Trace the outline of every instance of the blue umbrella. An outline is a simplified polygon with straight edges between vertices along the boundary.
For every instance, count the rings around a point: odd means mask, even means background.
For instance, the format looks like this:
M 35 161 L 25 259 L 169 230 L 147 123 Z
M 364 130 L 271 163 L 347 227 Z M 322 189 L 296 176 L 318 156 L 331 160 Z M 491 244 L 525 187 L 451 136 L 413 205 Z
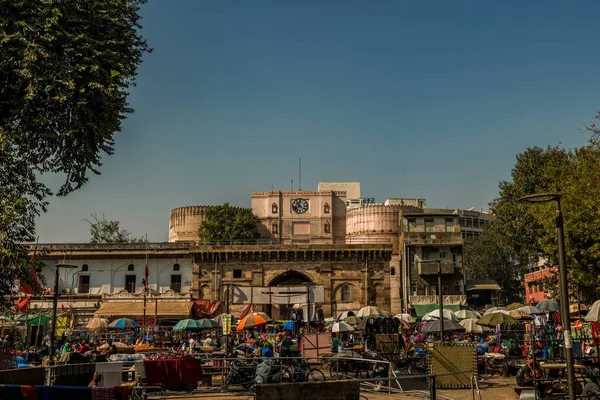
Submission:
M 294 321 L 289 321 L 284 325 L 282 330 L 292 331 L 294 323 Z
M 131 319 L 125 318 L 121 318 L 112 322 L 107 326 L 110 328 L 120 329 L 133 328 L 139 328 L 140 326 L 137 322 Z

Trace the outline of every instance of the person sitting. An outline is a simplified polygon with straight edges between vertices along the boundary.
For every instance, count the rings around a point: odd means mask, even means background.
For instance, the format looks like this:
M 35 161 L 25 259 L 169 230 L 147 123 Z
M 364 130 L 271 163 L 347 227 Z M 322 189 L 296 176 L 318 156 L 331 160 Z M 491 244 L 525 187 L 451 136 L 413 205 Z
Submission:
M 587 400 L 600 400 L 600 386 L 598 383 L 598 379 L 596 374 L 594 374 L 589 376 L 591 382 L 587 382 L 584 387 L 581 396 L 582 399 Z
M 517 385 L 522 386 L 534 386 L 535 379 L 542 377 L 542 370 L 539 364 L 534 360 L 532 355 L 527 356 L 527 361 L 525 365 L 519 369 L 516 378 Z
M 334 333 L 332 333 L 332 338 L 333 336 L 332 343 L 332 353 L 338 353 L 339 344 L 339 340 L 336 334 Z

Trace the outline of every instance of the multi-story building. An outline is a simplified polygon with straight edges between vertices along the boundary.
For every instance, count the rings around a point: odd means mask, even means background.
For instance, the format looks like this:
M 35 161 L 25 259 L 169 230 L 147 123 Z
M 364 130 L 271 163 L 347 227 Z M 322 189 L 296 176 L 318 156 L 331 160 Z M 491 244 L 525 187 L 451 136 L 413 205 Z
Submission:
M 524 275 L 525 297 L 527 304 L 534 305 L 544 300 L 546 300 L 550 297 L 550 293 L 546 292 L 543 284 L 544 278 L 549 278 L 556 274 L 558 270 L 558 267 L 551 267 L 549 268 L 541 268 Z M 558 293 L 558 289 L 556 289 L 556 294 Z
M 450 308 L 455 308 L 466 303 L 465 286 L 465 280 L 462 257 L 463 243 L 460 227 L 459 216 L 446 210 L 435 210 L 428 209 L 417 212 L 404 212 L 402 217 L 400 243 L 401 247 L 402 267 L 403 309 L 407 310 L 413 306 L 419 316 L 423 314 L 432 306 L 438 303 L 437 297 L 440 293 L 446 297 L 445 305 Z M 442 278 L 442 287 L 438 288 L 438 272 L 441 268 Z

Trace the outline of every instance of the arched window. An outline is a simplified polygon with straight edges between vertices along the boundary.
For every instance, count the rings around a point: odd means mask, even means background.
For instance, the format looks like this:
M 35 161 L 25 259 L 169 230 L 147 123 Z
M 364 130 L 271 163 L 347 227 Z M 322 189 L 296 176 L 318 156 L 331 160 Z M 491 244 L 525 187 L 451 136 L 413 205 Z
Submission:
M 278 224 L 276 223 L 272 223 L 271 229 L 271 233 L 274 234 L 278 234 Z
M 173 271 L 179 271 L 180 269 L 180 265 L 177 263 L 175 263 L 173 267 Z
M 390 274 L 391 276 L 395 276 L 396 272 L 394 267 L 391 267 L 390 270 Z
M 343 302 L 347 302 L 352 301 L 351 289 L 349 285 L 344 285 L 341 289 L 341 301 Z
M 129 264 L 128 267 L 128 271 L 134 271 L 134 266 L 133 264 Z
M 328 203 L 325 203 L 324 206 L 324 212 L 325 214 L 329 214 L 330 212 L 330 207 Z
M 329 222 L 327 222 L 326 224 L 325 222 L 324 229 L 324 233 L 331 233 L 331 226 Z
M 278 205 L 276 203 L 272 203 L 272 214 L 277 214 L 278 212 Z

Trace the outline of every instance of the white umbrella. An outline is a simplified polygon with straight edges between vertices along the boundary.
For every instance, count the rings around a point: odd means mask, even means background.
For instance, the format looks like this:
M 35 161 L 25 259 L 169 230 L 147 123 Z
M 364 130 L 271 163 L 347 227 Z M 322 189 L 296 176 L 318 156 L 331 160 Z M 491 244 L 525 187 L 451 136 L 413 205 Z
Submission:
M 531 315 L 538 314 L 543 314 L 543 311 L 540 310 L 533 306 L 526 306 L 518 308 L 518 310 L 522 311 Z
M 334 333 L 341 332 L 353 332 L 354 328 L 348 324 L 342 321 L 338 322 L 337 322 L 332 325 L 332 330 L 330 330 Z
M 586 321 L 599 322 L 600 320 L 600 300 L 597 301 L 593 303 L 584 319 Z
M 454 313 L 459 320 L 461 320 L 469 318 L 476 318 L 478 319 L 482 317 L 481 314 L 476 311 L 470 310 L 459 310 Z
M 359 318 L 372 316 L 377 317 L 381 315 L 384 315 L 382 311 L 377 307 L 372 306 L 368 306 L 360 309 L 356 315 L 356 317 L 360 317 Z
M 477 324 L 477 319 L 473 318 L 467 318 L 469 319 L 464 319 L 459 322 L 460 325 L 464 327 L 467 333 L 483 333 L 490 330 L 490 328 L 481 326 L 482 325 Z
M 109 322 L 105 319 L 94 317 L 87 323 L 86 328 L 91 329 L 100 329 L 107 328 Z
M 438 319 L 440 319 L 440 312 L 439 308 L 437 309 L 432 311 L 428 313 L 424 316 L 422 320 L 424 321 L 428 321 Z M 447 309 L 443 309 L 443 318 L 447 320 L 452 320 L 456 322 L 458 321 L 458 318 L 451 310 Z
M 493 313 L 500 312 L 508 315 L 510 313 L 503 307 L 491 307 L 484 312 L 483 316 Z
M 345 311 L 341 313 L 340 313 L 336 319 L 336 321 L 340 321 L 350 316 L 355 316 L 355 313 L 352 311 Z
M 400 321 L 404 321 L 408 323 L 414 323 L 415 321 L 414 317 L 412 315 L 405 313 L 401 313 L 394 316 L 394 318 L 396 318 L 400 320 Z

